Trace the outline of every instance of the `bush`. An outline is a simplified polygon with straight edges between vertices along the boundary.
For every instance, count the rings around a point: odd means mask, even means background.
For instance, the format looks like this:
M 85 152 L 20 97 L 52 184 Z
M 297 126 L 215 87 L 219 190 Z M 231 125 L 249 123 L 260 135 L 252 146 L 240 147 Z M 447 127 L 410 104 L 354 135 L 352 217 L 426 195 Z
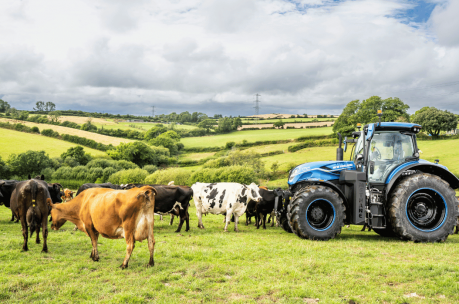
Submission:
M 228 157 L 220 157 L 222 158 L 214 159 L 210 160 L 206 162 L 203 166 L 203 168 L 219 168 L 229 166 L 230 164 L 227 158 Z
M 35 126 L 31 128 L 31 131 L 34 133 L 40 133 L 39 128 Z
M 61 158 L 65 160 L 69 157 L 73 158 L 79 163 L 83 165 L 86 165 L 92 158 L 90 154 L 84 152 L 84 148 L 81 146 L 75 146 L 77 147 L 72 147 L 70 148 L 65 152 L 61 154 Z
M 198 182 L 212 183 L 213 182 L 235 182 L 245 184 L 249 184 L 253 182 L 257 182 L 258 178 L 256 172 L 252 168 L 244 166 L 231 166 L 217 169 L 210 169 L 206 168 L 199 170 L 192 174 L 189 183 L 192 184 Z
M 136 169 L 124 170 L 117 172 L 113 174 L 109 177 L 108 182 L 110 182 L 113 184 L 119 184 L 140 183 L 144 183 L 145 179 L 148 175 L 148 171 L 138 168 Z
M 142 169 L 147 171 L 149 174 L 153 174 L 156 170 L 157 171 L 158 168 L 156 166 L 152 165 L 147 165 L 142 168 Z
M 225 146 L 226 149 L 230 149 L 234 147 L 236 145 L 235 142 L 227 142 Z
M 45 129 L 41 131 L 41 134 L 45 136 L 52 137 L 58 137 L 59 135 L 59 133 L 54 131 L 51 129 Z
M 29 151 L 17 155 L 12 153 L 7 160 L 7 164 L 9 168 L 10 174 L 19 176 L 23 178 L 27 177 L 29 174 L 33 176 L 39 175 L 41 171 L 46 168 L 51 167 L 51 161 L 48 155 L 43 151 L 33 151 L 29 150 Z
M 186 185 L 191 186 L 190 179 L 191 174 L 188 170 L 177 168 L 168 168 L 170 169 L 160 170 L 146 177 L 145 182 L 147 184 L 158 184 L 167 185 L 170 181 L 174 181 L 174 185 Z
M 80 166 L 80 163 L 73 157 L 69 156 L 64 159 L 64 163 L 66 166 L 73 167 Z
M 9 169 L 5 162 L 2 159 L 0 155 L 0 179 L 8 179 L 9 173 Z
M 113 159 L 118 160 L 125 160 L 130 161 L 136 164 L 141 167 L 151 164 L 156 165 L 165 164 L 169 164 L 169 153 L 168 149 L 160 147 L 150 147 L 142 142 L 137 141 L 130 143 L 122 143 L 113 150 L 108 151 L 108 153 Z
M 67 188 L 75 191 L 79 189 L 79 187 L 88 182 L 85 180 L 77 180 L 61 179 L 55 180 L 57 179 L 54 179 L 50 182 L 54 183 L 58 183 L 62 185 L 64 187 L 62 188 Z

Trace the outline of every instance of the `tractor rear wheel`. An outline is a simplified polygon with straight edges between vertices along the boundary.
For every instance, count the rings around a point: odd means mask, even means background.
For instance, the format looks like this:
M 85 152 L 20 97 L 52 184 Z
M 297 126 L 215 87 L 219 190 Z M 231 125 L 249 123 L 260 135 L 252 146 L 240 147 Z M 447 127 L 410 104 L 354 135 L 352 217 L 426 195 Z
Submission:
M 417 242 L 441 242 L 445 241 L 449 234 L 452 234 L 457 221 L 458 211 L 457 202 L 454 191 L 447 182 L 435 175 L 424 173 L 420 173 L 407 177 L 400 181 L 391 194 L 389 202 L 389 220 L 394 230 L 400 238 Z
M 284 211 L 282 211 L 279 216 L 279 222 L 281 226 L 286 232 L 291 233 L 293 232 L 290 227 L 289 224 L 287 216 L 287 213 Z
M 298 190 L 293 197 L 289 206 L 287 214 L 290 226 L 295 234 L 301 238 L 315 240 L 328 240 L 336 237 L 341 231 L 341 229 L 344 225 L 344 221 L 346 217 L 345 212 L 345 206 L 342 199 L 337 192 L 326 186 L 315 185 L 311 185 Z

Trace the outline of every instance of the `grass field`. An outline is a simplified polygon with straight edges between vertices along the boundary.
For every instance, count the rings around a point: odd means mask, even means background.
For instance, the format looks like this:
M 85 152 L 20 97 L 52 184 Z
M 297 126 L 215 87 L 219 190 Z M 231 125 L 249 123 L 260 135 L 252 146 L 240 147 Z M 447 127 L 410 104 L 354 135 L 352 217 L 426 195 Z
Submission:
M 51 157 L 57 157 L 71 147 L 77 146 L 78 145 L 64 141 L 44 136 L 20 132 L 7 129 L 0 129 L 0 156 L 5 160 L 11 153 L 22 153 L 31 150 L 37 151 L 44 150 Z M 85 147 L 84 150 L 94 156 L 99 155 L 105 155 L 105 152 L 100 151 Z
M 81 130 L 49 124 L 43 124 L 6 119 L 0 119 L 0 121 L 14 123 L 21 123 L 29 127 L 33 127 L 35 126 L 39 128 L 40 132 L 45 129 L 51 129 L 58 132 L 60 134 L 67 134 L 82 137 L 96 141 L 96 142 L 106 144 L 106 145 L 111 144 L 115 146 L 119 145 L 122 142 L 126 143 L 127 142 L 133 142 L 133 140 L 128 139 L 109 136 Z
M 124 122 L 116 123 L 108 121 L 109 122 L 103 123 L 93 123 L 99 128 L 103 126 L 106 129 L 116 129 L 129 130 L 146 131 L 150 129 L 156 125 L 156 123 L 142 123 L 128 122 Z M 175 129 L 184 130 L 189 130 L 197 128 L 197 127 L 189 125 L 175 125 L 174 127 Z M 164 124 L 167 128 L 170 125 Z M 134 127 L 131 126 L 136 126 Z
M 287 118 L 281 120 L 286 123 L 299 122 L 310 122 L 313 120 L 321 121 L 325 121 L 336 120 L 336 118 Z M 258 122 L 260 124 L 269 123 L 273 123 L 279 121 L 279 119 L 263 119 L 265 120 L 259 119 Z M 250 123 L 254 123 L 257 121 L 254 119 L 242 119 L 243 124 Z
M 332 127 L 323 127 L 325 128 L 301 129 L 277 129 L 259 130 L 239 131 L 221 135 L 198 137 L 183 138 L 181 141 L 186 147 L 201 147 L 224 146 L 228 142 L 242 143 L 243 139 L 249 142 L 273 140 L 283 140 L 294 139 L 302 136 L 327 135 L 332 133 Z
M 0 301 L 11 303 L 27 302 L 40 303 L 92 302 L 113 303 L 201 303 L 206 302 L 249 303 L 348 303 L 351 299 L 358 303 L 458 303 L 459 260 L 455 258 L 459 252 L 459 235 L 450 236 L 444 244 L 417 244 L 390 238 L 382 238 L 372 232 L 359 232 L 360 227 L 343 228 L 342 233 L 336 239 L 326 242 L 320 242 L 303 240 L 276 227 L 258 230 L 254 227 L 241 224 L 239 233 L 233 232 L 233 222 L 227 234 L 223 232 L 222 216 L 209 215 L 203 218 L 206 230 L 198 230 L 193 207 L 190 211 L 191 232 L 174 233 L 177 223 L 171 226 L 155 217 L 155 267 L 146 268 L 149 255 L 147 242 L 137 243 L 127 269 L 119 269 L 125 254 L 125 241 L 99 238 L 100 262 L 94 262 L 89 258 L 91 247 L 90 239 L 82 232 L 72 232 L 72 223 L 67 223 L 58 231 L 50 230 L 48 240 L 49 253 L 41 253 L 42 245 L 29 240 L 29 252 L 21 252 L 23 238 L 18 224 L 9 221 L 10 210 L 0 206 L 0 260 Z

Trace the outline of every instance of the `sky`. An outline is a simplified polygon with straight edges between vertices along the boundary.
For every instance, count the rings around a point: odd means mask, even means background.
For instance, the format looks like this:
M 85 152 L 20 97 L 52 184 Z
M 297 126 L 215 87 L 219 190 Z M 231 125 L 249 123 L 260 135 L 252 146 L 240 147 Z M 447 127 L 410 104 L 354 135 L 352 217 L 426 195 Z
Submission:
M 398 97 L 410 106 L 410 114 L 426 105 L 459 113 L 459 0 L 214 0 L 168 0 L 157 1 L 135 0 L 1 0 L 0 5 L 0 97 L 18 109 L 31 110 L 36 101 L 54 102 L 61 111 L 68 109 L 121 114 L 150 115 L 155 105 L 155 115 L 186 111 L 228 115 L 254 115 L 255 94 L 260 94 L 260 114 L 277 113 L 308 114 L 339 114 L 349 101 L 377 95 L 383 98 Z

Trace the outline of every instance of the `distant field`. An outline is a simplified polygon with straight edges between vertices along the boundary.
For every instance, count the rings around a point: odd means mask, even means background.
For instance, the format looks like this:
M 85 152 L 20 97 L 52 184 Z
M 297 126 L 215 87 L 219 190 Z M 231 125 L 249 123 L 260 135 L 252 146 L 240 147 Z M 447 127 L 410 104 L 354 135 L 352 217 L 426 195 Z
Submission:
M 126 143 L 127 142 L 133 142 L 133 140 L 128 139 L 109 136 L 81 130 L 49 124 L 42 124 L 30 122 L 20 121 L 8 119 L 0 118 L 0 121 L 8 121 L 12 123 L 21 123 L 30 127 L 35 126 L 39 128 L 40 132 L 45 129 L 51 129 L 58 132 L 60 134 L 66 134 L 78 136 L 93 140 L 99 143 L 107 144 L 111 144 L 115 146 L 119 145 L 122 142 Z
M 29 150 L 37 151 L 44 150 L 51 157 L 57 157 L 71 147 L 77 146 L 78 145 L 64 141 L 44 136 L 15 131 L 6 129 L 0 129 L 0 156 L 5 160 L 10 154 L 14 153 L 16 154 L 25 152 Z M 84 147 L 84 150 L 94 156 L 99 155 L 105 155 L 104 152 Z
M 131 130 L 135 130 L 143 132 L 147 131 L 157 125 L 157 123 L 144 123 L 124 122 L 116 123 L 108 121 L 105 123 L 94 123 L 98 128 L 102 127 L 106 129 L 112 129 Z M 175 125 L 174 128 L 180 130 L 189 130 L 197 128 L 198 127 L 187 125 Z M 164 125 L 164 126 L 168 127 L 171 125 L 165 124 Z M 134 127 L 131 126 L 136 126 Z
M 436 159 L 440 159 L 440 164 L 447 166 L 449 170 L 457 176 L 459 176 L 459 140 L 439 140 L 437 141 L 418 141 L 419 150 L 420 148 L 423 153 L 420 156 L 420 158 L 425 159 L 432 162 Z
M 179 155 L 181 159 L 198 160 L 208 157 L 212 156 L 216 153 L 214 152 L 211 152 L 207 153 L 191 153 Z
M 287 119 L 282 119 L 283 122 L 288 123 L 297 122 L 299 123 L 310 122 L 313 120 L 321 121 L 325 121 L 336 120 L 336 118 L 285 118 Z M 281 119 L 259 119 L 258 122 L 260 124 L 269 123 L 273 123 L 278 121 Z M 254 119 L 242 119 L 243 124 L 248 123 L 254 123 L 257 121 Z
M 317 135 L 325 135 L 332 134 L 332 127 L 323 127 L 325 128 L 301 129 L 284 129 L 254 130 L 233 132 L 228 134 L 211 136 L 197 137 L 184 138 L 180 141 L 187 147 L 201 147 L 222 146 L 231 141 L 238 143 L 242 143 L 243 139 L 249 142 L 273 140 L 281 140 L 294 139 L 302 136 Z

